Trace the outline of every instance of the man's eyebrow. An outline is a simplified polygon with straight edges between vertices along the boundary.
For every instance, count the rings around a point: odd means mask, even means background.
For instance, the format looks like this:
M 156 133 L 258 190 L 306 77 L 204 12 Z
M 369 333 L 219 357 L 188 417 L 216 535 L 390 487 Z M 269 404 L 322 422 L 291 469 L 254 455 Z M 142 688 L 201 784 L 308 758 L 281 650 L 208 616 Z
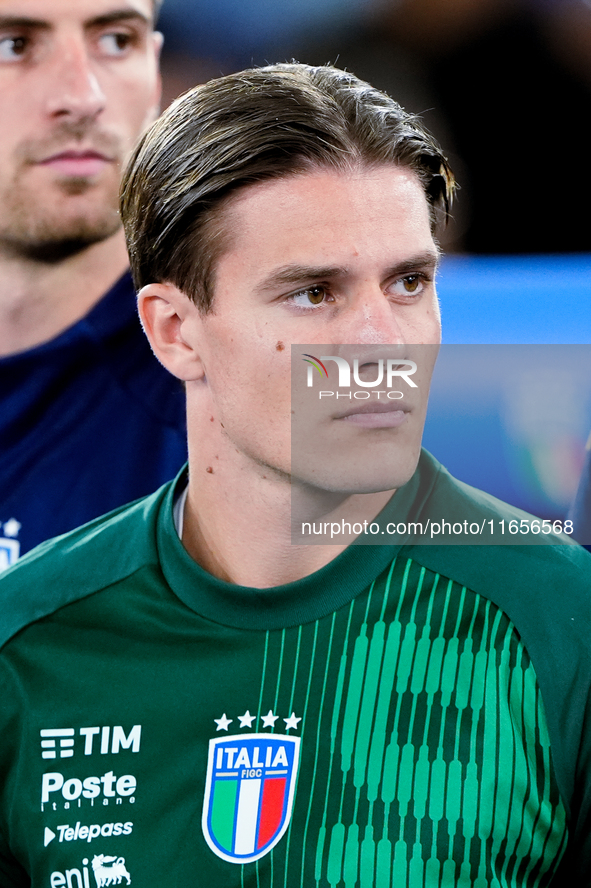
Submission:
M 151 27 L 152 21 L 150 17 L 135 9 L 126 7 L 118 9 L 93 18 L 89 20 L 85 23 L 86 27 L 101 27 L 122 22 L 135 20 Z
M 137 10 L 125 7 L 104 14 L 93 18 L 85 22 L 85 27 L 102 27 L 126 21 L 138 21 L 148 26 L 152 25 L 151 18 Z M 50 21 L 19 15 L 0 15 L 0 29 L 8 29 L 21 28 L 41 30 L 50 30 L 53 26 Z
M 35 29 L 49 29 L 51 26 L 48 21 L 33 18 L 20 15 L 0 15 L 0 29 L 22 28 Z
M 263 290 L 272 290 L 279 286 L 303 284 L 309 282 L 320 280 L 332 279 L 343 276 L 347 274 L 347 268 L 340 266 L 310 266 L 295 264 L 278 268 L 271 274 L 259 285 L 258 289 Z
M 351 271 L 345 266 L 310 266 L 295 264 L 278 268 L 262 281 L 258 289 L 262 291 L 270 291 L 284 285 L 302 285 L 316 281 L 331 280 L 348 275 Z M 388 268 L 384 274 L 386 278 L 418 271 L 422 268 L 434 269 L 438 266 L 440 255 L 439 251 L 429 250 L 406 259 Z
M 388 277 L 392 277 L 397 275 L 406 274 L 418 271 L 422 268 L 426 268 L 434 270 L 438 267 L 441 255 L 440 250 L 429 250 L 410 257 L 400 262 L 389 268 L 386 275 Z

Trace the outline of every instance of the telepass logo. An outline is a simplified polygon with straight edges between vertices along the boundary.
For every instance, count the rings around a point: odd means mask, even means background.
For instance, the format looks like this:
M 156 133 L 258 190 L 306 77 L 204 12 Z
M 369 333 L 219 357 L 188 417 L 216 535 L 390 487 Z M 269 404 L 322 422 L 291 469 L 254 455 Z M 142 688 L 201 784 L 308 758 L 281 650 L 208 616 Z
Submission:
M 203 832 L 208 845 L 215 854 L 226 861 L 239 864 L 253 862 L 267 854 L 281 839 L 288 827 L 292 812 L 300 749 L 300 738 L 286 735 L 254 733 L 250 735 L 237 735 L 210 739 L 208 765 L 202 822 Z

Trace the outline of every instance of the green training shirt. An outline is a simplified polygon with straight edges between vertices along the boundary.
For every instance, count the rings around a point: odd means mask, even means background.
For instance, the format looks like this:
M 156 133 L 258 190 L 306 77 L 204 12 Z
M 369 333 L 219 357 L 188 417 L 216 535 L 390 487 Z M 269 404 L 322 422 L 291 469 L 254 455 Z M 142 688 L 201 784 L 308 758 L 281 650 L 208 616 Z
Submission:
M 171 512 L 178 483 L 35 550 L 0 580 L 0 888 L 100 888 L 116 884 L 147 888 L 309 888 L 408 888 L 580 886 L 591 885 L 591 619 L 591 557 L 577 546 L 352 546 L 319 572 L 287 586 L 261 590 L 229 585 L 207 574 L 186 553 L 176 533 Z M 401 522 L 420 501 L 423 514 L 444 504 L 457 514 L 510 521 L 512 509 L 452 479 L 427 453 L 412 480 L 391 499 L 384 516 Z

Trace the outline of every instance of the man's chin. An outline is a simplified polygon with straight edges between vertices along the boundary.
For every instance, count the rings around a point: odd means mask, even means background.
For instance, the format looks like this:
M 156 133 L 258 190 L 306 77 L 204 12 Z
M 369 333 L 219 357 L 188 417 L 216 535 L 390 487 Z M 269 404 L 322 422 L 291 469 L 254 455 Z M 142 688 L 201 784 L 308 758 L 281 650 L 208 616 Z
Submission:
M 9 234 L 3 238 L 0 233 L 0 239 L 4 252 L 25 260 L 46 264 L 57 264 L 84 251 L 93 245 L 108 239 L 118 232 L 121 226 L 119 218 L 114 214 L 96 220 L 82 219 L 73 220 L 68 224 L 38 224 L 29 231 L 17 236 Z
M 292 473 L 292 483 L 297 478 L 301 487 L 317 491 L 320 495 L 323 491 L 329 496 L 338 495 L 345 497 L 358 495 L 379 493 L 396 490 L 410 481 L 416 469 L 419 453 L 416 457 L 408 458 L 395 464 L 376 466 L 333 466 L 322 471 L 318 469 L 313 471 L 299 472 Z
M 32 244 L 20 254 L 28 259 L 35 262 L 49 265 L 58 264 L 84 251 L 94 244 L 106 238 L 97 238 L 91 239 L 78 237 Z

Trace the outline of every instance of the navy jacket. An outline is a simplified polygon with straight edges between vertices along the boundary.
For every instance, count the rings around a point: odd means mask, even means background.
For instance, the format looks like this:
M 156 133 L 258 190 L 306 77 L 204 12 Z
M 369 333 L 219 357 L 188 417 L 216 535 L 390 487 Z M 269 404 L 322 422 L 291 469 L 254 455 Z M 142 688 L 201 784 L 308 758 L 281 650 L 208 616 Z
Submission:
M 72 529 L 113 508 L 150 493 L 175 475 L 186 458 L 185 398 L 181 384 L 159 364 L 152 353 L 138 320 L 134 288 L 130 275 L 126 274 L 85 317 L 50 342 L 0 360 L 0 570 L 42 541 Z

